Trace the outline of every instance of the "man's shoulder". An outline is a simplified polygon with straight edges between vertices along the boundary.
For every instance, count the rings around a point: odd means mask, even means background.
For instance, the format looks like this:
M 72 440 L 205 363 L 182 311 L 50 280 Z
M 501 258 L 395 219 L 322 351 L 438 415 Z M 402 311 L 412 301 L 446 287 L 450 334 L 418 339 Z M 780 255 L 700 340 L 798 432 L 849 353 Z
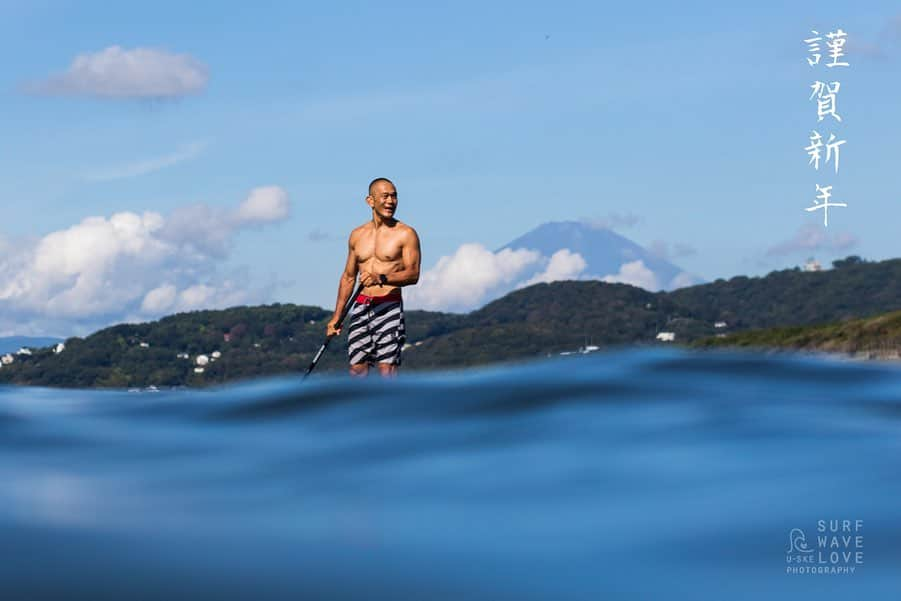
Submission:
M 398 221 L 396 226 L 400 234 L 407 236 L 417 236 L 415 229 L 411 226 L 405 223 Z
M 372 222 L 366 222 L 355 228 L 351 232 L 349 236 L 351 240 L 357 236 L 365 232 Z

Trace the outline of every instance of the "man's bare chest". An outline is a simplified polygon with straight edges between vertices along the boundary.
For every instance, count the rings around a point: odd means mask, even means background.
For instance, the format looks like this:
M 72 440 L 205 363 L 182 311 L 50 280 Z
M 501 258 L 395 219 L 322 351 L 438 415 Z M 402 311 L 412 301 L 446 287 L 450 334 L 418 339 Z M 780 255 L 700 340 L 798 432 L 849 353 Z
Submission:
M 400 260 L 402 258 L 403 246 L 400 237 L 394 234 L 372 233 L 368 233 L 360 236 L 355 245 L 355 251 L 359 261 L 363 262 L 374 258 L 380 261 L 388 262 Z

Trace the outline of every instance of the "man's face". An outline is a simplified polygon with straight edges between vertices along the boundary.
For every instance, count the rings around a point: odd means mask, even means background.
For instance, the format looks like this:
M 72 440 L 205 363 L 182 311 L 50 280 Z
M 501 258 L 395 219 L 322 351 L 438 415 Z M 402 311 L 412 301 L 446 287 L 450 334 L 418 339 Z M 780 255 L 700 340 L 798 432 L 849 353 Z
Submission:
M 373 185 L 371 193 L 367 198 L 367 202 L 379 216 L 385 219 L 394 218 L 397 205 L 397 193 L 395 187 L 390 183 L 381 181 Z

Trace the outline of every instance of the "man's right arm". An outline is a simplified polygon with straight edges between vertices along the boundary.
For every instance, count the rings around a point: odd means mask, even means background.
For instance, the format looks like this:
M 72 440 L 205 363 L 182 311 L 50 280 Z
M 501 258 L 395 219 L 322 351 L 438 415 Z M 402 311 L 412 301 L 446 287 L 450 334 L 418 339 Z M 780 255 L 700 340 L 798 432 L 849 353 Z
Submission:
M 337 326 L 337 322 L 340 318 L 343 309 L 353 291 L 353 287 L 357 276 L 358 267 L 353 247 L 353 232 L 348 241 L 348 255 L 344 270 L 339 281 L 338 293 L 335 310 L 331 319 L 327 326 L 327 336 L 334 336 L 340 334 L 341 328 Z

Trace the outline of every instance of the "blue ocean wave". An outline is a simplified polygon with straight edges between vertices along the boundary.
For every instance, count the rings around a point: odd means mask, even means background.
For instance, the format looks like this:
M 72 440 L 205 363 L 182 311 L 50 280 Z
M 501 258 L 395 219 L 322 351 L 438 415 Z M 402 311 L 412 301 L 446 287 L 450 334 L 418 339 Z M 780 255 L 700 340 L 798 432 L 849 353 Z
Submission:
M 616 351 L 517 365 L 450 372 L 406 373 L 392 381 L 330 377 L 265 379 L 209 389 L 150 392 L 0 388 L 0 594 L 1 598 L 570 599 L 800 599 L 891 598 L 901 593 L 901 382 L 901 368 L 890 363 L 842 361 L 816 355 L 704 352 L 655 348 Z M 853 523 L 863 561 L 830 560 L 831 547 L 815 548 L 832 521 Z M 826 550 L 824 566 L 856 568 L 842 573 L 792 571 L 792 552 L 813 554 Z

